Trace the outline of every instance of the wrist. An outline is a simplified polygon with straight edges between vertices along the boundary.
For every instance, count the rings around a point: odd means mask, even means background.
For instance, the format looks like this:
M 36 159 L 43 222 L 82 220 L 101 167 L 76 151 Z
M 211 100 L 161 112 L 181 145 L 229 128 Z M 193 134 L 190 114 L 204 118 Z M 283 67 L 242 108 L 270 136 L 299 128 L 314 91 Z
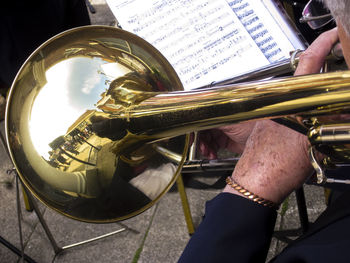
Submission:
M 226 180 L 227 185 L 226 186 L 223 191 L 224 192 L 238 195 L 264 206 L 272 208 L 278 209 L 280 202 L 272 201 L 272 200 L 265 197 L 263 197 L 267 195 L 257 194 L 258 190 L 254 192 L 250 188 L 248 189 L 245 187 L 236 182 L 232 177 L 227 177 Z
M 259 121 L 256 125 L 248 141 L 245 149 L 233 172 L 232 177 L 234 181 L 251 192 L 263 198 L 278 204 L 282 202 L 292 191 L 300 187 L 313 170 L 309 160 L 308 151 L 309 144 L 307 138 L 303 135 L 288 128 L 270 121 Z

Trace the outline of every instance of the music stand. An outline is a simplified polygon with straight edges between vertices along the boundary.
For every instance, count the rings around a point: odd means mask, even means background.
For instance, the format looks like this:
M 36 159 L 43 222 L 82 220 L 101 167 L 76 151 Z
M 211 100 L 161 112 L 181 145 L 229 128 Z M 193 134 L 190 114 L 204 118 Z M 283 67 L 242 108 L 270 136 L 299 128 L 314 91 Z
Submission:
M 28 199 L 29 203 L 32 207 L 36 214 L 52 246 L 55 253 L 55 256 L 65 250 L 82 245 L 105 238 L 118 233 L 128 230 L 138 234 L 139 232 L 119 222 L 116 223 L 123 228 L 89 239 L 85 240 L 79 242 L 64 246 L 59 246 L 55 240 L 49 228 L 40 211 L 36 202 L 30 192 L 26 188 L 22 183 L 23 194 L 24 193 Z M 8 248 L 13 252 L 19 256 L 24 260 L 30 263 L 35 263 L 34 260 L 24 253 L 24 247 L 22 238 L 21 217 L 21 210 L 19 194 L 19 185 L 18 180 L 20 180 L 19 176 L 15 168 L 14 168 L 8 172 L 10 173 L 14 173 L 16 180 L 16 199 L 18 219 L 19 231 L 20 240 L 21 246 L 21 251 L 16 247 L 5 239 L 0 236 L 0 243 L 4 244 Z M 0 140 L 8 156 L 11 157 L 5 140 L 0 130 Z

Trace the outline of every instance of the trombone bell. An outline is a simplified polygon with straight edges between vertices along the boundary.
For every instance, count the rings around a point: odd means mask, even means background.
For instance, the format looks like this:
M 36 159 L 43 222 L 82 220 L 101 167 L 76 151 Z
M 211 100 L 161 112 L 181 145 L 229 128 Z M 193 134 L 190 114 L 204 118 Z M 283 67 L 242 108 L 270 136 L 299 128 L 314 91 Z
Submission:
M 188 146 L 188 135 L 182 135 L 156 143 L 181 157 L 177 163 L 173 163 L 154 149 L 151 142 L 147 144 L 135 143 L 139 139 L 126 131 L 129 145 L 134 145 L 131 150 L 124 149 L 122 154 L 118 152 L 118 136 L 123 136 L 125 131 L 109 133 L 104 127 L 114 116 L 119 108 L 131 107 L 130 103 L 138 103 L 121 89 L 130 87 L 142 97 L 140 89 L 151 92 L 183 90 L 177 75 L 163 56 L 149 44 L 140 38 L 116 28 L 100 26 L 88 26 L 74 29 L 60 34 L 49 40 L 37 49 L 28 59 L 19 72 L 12 86 L 9 94 L 6 115 L 6 135 L 11 157 L 21 179 L 28 189 L 40 200 L 53 209 L 71 218 L 86 222 L 103 223 L 118 221 L 137 215 L 153 205 L 174 183 L 184 161 Z M 109 93 L 109 87 L 122 83 L 119 95 Z M 113 95 L 118 97 L 120 105 L 115 102 Z

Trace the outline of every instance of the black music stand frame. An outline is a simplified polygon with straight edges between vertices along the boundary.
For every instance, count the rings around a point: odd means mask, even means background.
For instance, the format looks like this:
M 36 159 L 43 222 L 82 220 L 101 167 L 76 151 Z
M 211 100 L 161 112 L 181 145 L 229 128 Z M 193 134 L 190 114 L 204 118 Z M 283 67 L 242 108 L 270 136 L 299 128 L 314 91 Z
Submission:
M 118 233 L 128 230 L 138 234 L 139 232 L 135 230 L 130 228 L 123 224 L 119 222 L 116 223 L 123 227 L 118 230 L 102 235 L 89 239 L 72 244 L 61 247 L 57 244 L 47 224 L 42 215 L 36 202 L 30 192 L 26 188 L 22 183 L 22 188 L 27 196 L 29 201 L 39 220 L 52 246 L 55 253 L 55 256 L 67 249 L 82 245 L 105 238 Z M 20 178 L 15 168 L 14 168 L 8 172 L 12 172 L 15 174 L 16 182 L 16 197 L 18 220 L 19 228 L 19 232 L 21 247 L 21 251 L 16 247 L 5 239 L 0 236 L 0 242 L 3 244 L 13 252 L 19 256 L 24 260 L 30 263 L 36 263 L 34 260 L 24 253 L 24 248 L 22 239 L 21 218 L 21 208 L 19 194 L 19 186 L 18 179 L 20 182 Z M 11 157 L 5 140 L 0 130 L 0 140 L 8 156 Z
M 1 236 L 0 237 L 0 243 L 7 247 L 9 249 L 14 253 L 18 255 L 20 257 L 27 262 L 32 263 L 37 263 L 33 259 L 24 253 L 8 241 Z

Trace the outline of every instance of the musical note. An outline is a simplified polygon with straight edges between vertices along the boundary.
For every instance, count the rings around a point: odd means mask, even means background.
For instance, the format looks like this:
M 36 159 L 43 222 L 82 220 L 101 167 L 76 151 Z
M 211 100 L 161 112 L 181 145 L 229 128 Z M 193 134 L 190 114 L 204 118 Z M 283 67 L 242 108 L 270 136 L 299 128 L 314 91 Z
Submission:
M 251 1 L 245 0 L 128 0 L 106 0 L 122 28 L 138 35 L 145 39 L 153 45 L 165 56 L 175 69 L 184 85 L 188 90 L 243 73 L 251 70 L 255 67 L 261 67 L 279 59 L 286 53 L 281 47 L 279 34 L 266 25 L 268 19 L 271 15 L 262 2 L 271 0 Z M 254 63 L 248 63 L 249 58 L 254 58 Z

